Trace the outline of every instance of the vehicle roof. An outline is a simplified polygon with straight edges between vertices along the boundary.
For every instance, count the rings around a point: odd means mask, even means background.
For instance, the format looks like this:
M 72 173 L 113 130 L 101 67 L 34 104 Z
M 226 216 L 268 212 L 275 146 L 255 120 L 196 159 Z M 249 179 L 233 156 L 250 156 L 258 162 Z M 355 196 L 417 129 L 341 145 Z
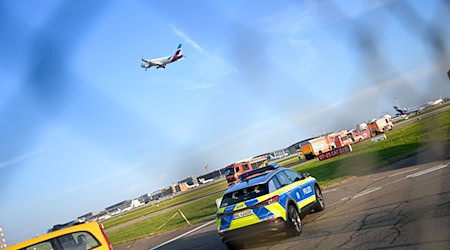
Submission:
M 50 239 L 74 232 L 80 231 L 84 231 L 95 232 L 99 231 L 99 224 L 96 222 L 86 222 L 88 223 L 84 223 L 68 227 L 58 230 L 39 236 L 29 239 L 11 246 L 6 249 L 19 249 L 34 245 L 35 244 L 46 241 Z
M 252 186 L 263 184 L 267 183 L 274 175 L 286 169 L 286 168 L 281 167 L 277 167 L 276 169 L 266 172 L 257 175 L 251 176 L 243 180 L 238 182 L 232 186 L 227 190 L 226 190 L 224 194 L 226 194 L 237 191 L 238 190 Z
M 85 223 L 79 220 L 72 220 L 74 221 L 66 222 L 68 223 L 54 225 L 52 228 L 47 231 L 47 233 L 53 232 L 61 229 L 76 225 L 82 224 Z

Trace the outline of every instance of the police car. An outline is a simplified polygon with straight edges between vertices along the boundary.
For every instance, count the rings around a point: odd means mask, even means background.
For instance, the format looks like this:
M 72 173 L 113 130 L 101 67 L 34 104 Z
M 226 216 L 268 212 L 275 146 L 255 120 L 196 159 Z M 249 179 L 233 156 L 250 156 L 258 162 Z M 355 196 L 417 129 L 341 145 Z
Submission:
M 286 168 L 281 167 L 277 164 L 257 169 L 243 174 L 238 178 L 242 179 L 227 190 L 224 194 L 217 213 L 216 214 L 216 221 L 219 233 L 223 242 L 230 248 L 241 248 L 245 241 L 254 237 L 274 234 L 278 232 L 282 232 L 292 236 L 299 235 L 302 229 L 301 220 L 306 214 L 312 211 L 321 211 L 326 207 L 323 198 L 320 187 L 316 180 L 308 174 L 301 174 Z

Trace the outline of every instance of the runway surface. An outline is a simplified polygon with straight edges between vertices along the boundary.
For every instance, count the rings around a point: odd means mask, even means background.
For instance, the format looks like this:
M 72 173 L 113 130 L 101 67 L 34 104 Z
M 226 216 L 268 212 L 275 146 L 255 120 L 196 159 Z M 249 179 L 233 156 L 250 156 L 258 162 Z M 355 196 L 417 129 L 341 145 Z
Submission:
M 413 249 L 450 249 L 450 186 L 448 182 L 450 175 L 450 161 L 437 161 L 425 164 L 397 165 L 395 169 L 391 166 L 374 173 L 351 179 L 344 183 L 324 190 L 324 195 L 327 207 L 324 211 L 307 215 L 302 221 L 304 229 L 299 237 L 274 237 L 267 239 L 259 239 L 245 244 L 245 249 L 310 249 L 314 248 L 325 249 L 345 248 L 370 249 L 396 248 Z M 160 249 L 164 250 L 173 249 L 227 249 L 218 236 L 215 223 L 202 224 L 165 234 L 115 246 L 114 249 Z

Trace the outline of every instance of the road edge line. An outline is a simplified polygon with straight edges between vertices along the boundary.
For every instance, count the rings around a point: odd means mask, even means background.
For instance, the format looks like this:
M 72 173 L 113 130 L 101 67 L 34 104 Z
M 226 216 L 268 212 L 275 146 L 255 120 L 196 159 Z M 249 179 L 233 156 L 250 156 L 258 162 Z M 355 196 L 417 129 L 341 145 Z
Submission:
M 215 222 L 215 220 L 212 220 L 202 225 L 187 232 L 183 233 L 183 234 L 169 240 L 160 244 L 155 247 L 148 249 L 150 250 L 154 250 L 159 248 L 170 243 L 179 239 L 200 229 L 209 225 Z

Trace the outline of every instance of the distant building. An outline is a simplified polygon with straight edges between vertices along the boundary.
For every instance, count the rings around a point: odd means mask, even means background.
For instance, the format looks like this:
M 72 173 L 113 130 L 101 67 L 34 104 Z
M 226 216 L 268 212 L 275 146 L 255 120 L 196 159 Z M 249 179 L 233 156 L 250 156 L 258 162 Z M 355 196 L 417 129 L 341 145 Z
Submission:
M 178 182 L 178 184 L 185 183 L 189 186 L 187 187 L 192 187 L 200 185 L 199 184 L 199 183 L 196 177 L 192 176 L 190 177 L 188 177 Z
M 141 202 L 137 199 L 133 199 L 135 200 L 132 200 L 129 208 L 131 209 L 134 208 L 138 207 L 144 204 L 144 203 Z
M 171 189 L 172 187 L 172 192 L 175 193 L 181 192 L 180 184 L 172 184 Z
M 315 138 L 309 138 L 304 140 L 303 140 L 295 143 L 291 145 L 288 147 L 287 148 L 287 149 L 291 155 L 292 154 L 299 153 L 302 146 L 308 143 L 309 139 L 310 140 Z
M 105 211 L 97 211 L 95 212 L 91 212 L 83 215 L 77 218 L 78 220 L 85 221 L 95 221 L 97 217 L 97 216 L 103 212 Z
M 109 214 L 107 211 L 103 211 L 101 212 L 94 217 L 95 218 L 94 221 L 100 221 L 106 219 L 111 218 L 110 212 Z
M 183 182 L 184 183 L 180 183 L 174 184 L 171 186 L 173 194 L 180 192 L 183 192 L 188 190 L 188 187 L 187 183 Z
M 158 190 L 151 193 L 151 200 L 159 200 L 162 196 L 161 190 Z
M 167 187 L 163 189 L 162 188 L 161 193 L 162 197 L 170 196 L 174 193 L 173 192 L 171 187 Z
M 151 201 L 151 195 L 150 193 L 146 193 L 146 194 L 140 196 L 136 199 L 138 200 L 142 203 L 146 204 Z
M 221 179 L 219 178 L 224 178 L 225 176 L 224 174 L 225 168 L 222 169 L 213 171 L 213 172 L 208 173 L 204 175 L 199 176 L 197 179 L 198 180 L 202 179 L 207 180 L 211 179 L 216 180 Z
M 131 206 L 132 200 L 126 200 L 121 202 L 106 208 L 105 209 L 106 212 L 113 214 L 121 211 Z

